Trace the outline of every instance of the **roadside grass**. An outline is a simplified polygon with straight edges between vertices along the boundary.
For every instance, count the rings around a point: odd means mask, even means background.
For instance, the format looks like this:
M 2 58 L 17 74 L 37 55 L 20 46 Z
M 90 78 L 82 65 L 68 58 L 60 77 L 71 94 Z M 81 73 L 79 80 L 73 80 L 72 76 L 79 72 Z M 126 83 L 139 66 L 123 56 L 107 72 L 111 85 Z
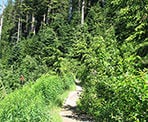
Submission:
M 64 76 L 64 77 L 56 75 L 55 75 L 46 74 L 41 77 L 34 83 L 31 83 L 26 85 L 22 88 L 16 90 L 8 95 L 2 100 L 0 102 L 0 122 L 6 122 L 4 121 L 14 122 L 18 121 L 39 122 L 60 122 L 61 118 L 59 114 L 60 108 L 62 105 L 64 100 L 67 96 L 68 95 L 68 91 L 73 89 L 75 87 L 74 83 L 74 79 L 68 75 L 69 76 Z
M 55 101 L 55 104 L 54 102 L 51 108 L 50 106 L 50 113 L 52 120 L 52 122 L 62 122 L 62 117 L 61 119 L 60 113 L 62 106 L 64 103 L 70 91 L 72 91 L 76 89 L 76 88 L 75 84 L 72 84 L 69 89 L 64 92 L 63 94 L 59 95 Z

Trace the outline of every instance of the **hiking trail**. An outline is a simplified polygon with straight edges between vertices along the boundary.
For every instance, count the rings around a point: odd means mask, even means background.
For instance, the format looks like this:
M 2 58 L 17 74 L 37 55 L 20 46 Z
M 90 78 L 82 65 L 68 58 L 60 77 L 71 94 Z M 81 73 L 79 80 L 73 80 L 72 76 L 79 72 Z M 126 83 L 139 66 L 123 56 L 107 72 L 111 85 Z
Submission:
M 77 113 L 76 111 L 77 105 L 77 101 L 79 100 L 80 94 L 81 94 L 83 89 L 82 88 L 81 86 L 76 85 L 76 89 L 75 91 L 71 91 L 66 99 L 64 104 L 60 112 L 61 118 L 62 116 L 62 121 L 65 122 L 93 122 L 92 120 L 85 115 Z

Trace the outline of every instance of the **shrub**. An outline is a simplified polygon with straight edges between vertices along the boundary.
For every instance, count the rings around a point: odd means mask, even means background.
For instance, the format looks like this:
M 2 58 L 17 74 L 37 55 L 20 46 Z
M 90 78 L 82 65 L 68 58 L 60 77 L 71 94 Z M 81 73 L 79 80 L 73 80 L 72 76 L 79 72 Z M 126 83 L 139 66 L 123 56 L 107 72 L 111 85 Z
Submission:
M 121 122 L 121 121 L 128 122 L 138 121 L 139 122 L 146 122 L 148 119 L 147 113 L 148 111 L 148 87 L 146 83 L 145 74 L 142 73 L 138 75 L 127 75 L 127 74 L 122 76 L 111 78 L 112 77 L 105 78 L 101 81 L 95 81 L 96 83 L 95 85 L 91 86 L 88 88 L 86 88 L 84 93 L 82 96 L 81 101 L 79 104 L 80 109 L 83 113 L 85 110 L 85 112 L 93 117 L 96 121 L 100 121 Z M 108 78 L 108 82 L 106 81 L 102 81 L 106 79 L 107 80 Z M 90 82 L 94 82 L 94 79 L 90 81 Z

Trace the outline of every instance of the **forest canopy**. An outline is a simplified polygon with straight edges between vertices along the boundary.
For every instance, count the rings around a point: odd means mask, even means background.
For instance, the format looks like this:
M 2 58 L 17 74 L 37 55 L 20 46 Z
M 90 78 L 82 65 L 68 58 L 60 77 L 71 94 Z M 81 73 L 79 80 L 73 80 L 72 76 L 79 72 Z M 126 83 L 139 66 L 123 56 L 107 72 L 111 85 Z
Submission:
M 3 12 L 0 17 L 1 21 L 0 28 L 0 94 L 0 100 L 3 102 L 10 95 L 18 89 L 22 89 L 24 85 L 35 84 L 37 79 L 45 74 L 56 75 L 60 77 L 67 77 L 71 78 L 71 76 L 80 80 L 83 87 L 84 91 L 78 104 L 79 112 L 87 114 L 97 121 L 106 122 L 122 122 L 144 122 L 148 121 L 148 41 L 148 0 L 132 0 L 128 1 L 122 0 L 13 0 L 8 0 Z M 23 84 L 20 80 L 20 75 L 24 77 Z M 1 121 L 2 114 L 0 108 L 0 119 Z M 62 88 L 67 86 L 62 86 Z

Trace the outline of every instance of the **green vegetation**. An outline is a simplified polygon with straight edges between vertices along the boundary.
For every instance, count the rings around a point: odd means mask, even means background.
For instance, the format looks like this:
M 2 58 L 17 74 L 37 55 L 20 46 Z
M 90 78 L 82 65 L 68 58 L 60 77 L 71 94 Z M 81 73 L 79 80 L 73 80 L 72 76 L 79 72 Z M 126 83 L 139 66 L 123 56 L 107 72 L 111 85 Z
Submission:
M 0 116 L 2 120 L 13 121 L 19 121 L 16 119 L 32 121 L 46 121 L 51 120 L 52 115 L 45 116 L 52 111 L 59 111 L 51 106 L 51 102 L 60 105 L 62 100 L 59 96 L 60 93 L 64 93 L 71 85 L 73 78 L 81 80 L 84 91 L 78 104 L 78 109 L 80 113 L 85 113 L 93 117 L 94 120 L 104 122 L 144 122 L 148 121 L 148 37 L 148 1 L 146 0 L 139 1 L 139 0 L 130 1 L 120 0 L 104 0 L 91 0 L 29 0 L 14 0 L 16 1 L 9 0 L 7 5 L 3 12 L 4 21 L 3 22 L 2 34 L 0 42 L 0 101 L 1 99 L 0 105 L 5 107 L 0 108 Z M 25 77 L 22 85 L 20 79 L 21 74 Z M 49 76 L 43 75 L 43 74 L 52 74 Z M 21 101 L 23 100 L 28 102 Z
M 0 121 L 30 121 L 34 122 L 39 121 L 43 122 L 52 121 L 53 117 L 53 113 L 50 114 L 55 107 L 60 105 L 61 106 L 64 99 L 65 94 L 61 100 L 62 95 L 65 91 L 66 90 L 70 89 L 70 87 L 74 85 L 74 83 L 72 79 L 67 77 L 67 79 L 60 77 L 56 75 L 52 75 L 45 74 L 47 75 L 44 75 L 36 81 L 36 83 L 29 84 L 20 89 L 19 89 L 8 95 L 1 101 L 0 102 L 0 107 L 1 105 L 0 112 Z M 71 84 L 71 86 L 66 85 L 68 84 Z

